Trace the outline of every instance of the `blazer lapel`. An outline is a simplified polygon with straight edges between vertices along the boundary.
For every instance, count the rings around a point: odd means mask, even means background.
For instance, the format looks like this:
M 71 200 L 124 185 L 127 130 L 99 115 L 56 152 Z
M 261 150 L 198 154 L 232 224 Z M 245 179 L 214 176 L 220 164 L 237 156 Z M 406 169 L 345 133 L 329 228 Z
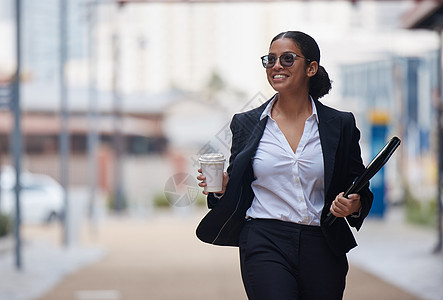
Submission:
M 250 152 L 252 150 L 256 150 L 258 146 L 258 144 L 262 136 L 267 122 L 268 118 L 266 115 L 266 117 L 259 121 L 253 129 L 251 134 L 246 145 L 245 150 L 246 152 Z
M 324 163 L 324 173 L 325 191 L 325 195 L 328 192 L 332 178 L 335 164 L 335 158 L 340 138 L 341 119 L 329 113 L 321 103 L 317 101 L 315 101 L 316 106 L 319 117 L 319 133 L 322 147 Z
M 256 122 L 250 130 L 250 133 L 249 137 L 244 137 L 248 139 L 243 150 L 238 154 L 237 159 L 242 165 L 238 167 L 242 170 L 246 167 L 252 157 L 255 153 L 267 123 L 268 117 L 266 117 L 261 120 L 259 120 L 260 114 L 257 118 L 258 122 Z

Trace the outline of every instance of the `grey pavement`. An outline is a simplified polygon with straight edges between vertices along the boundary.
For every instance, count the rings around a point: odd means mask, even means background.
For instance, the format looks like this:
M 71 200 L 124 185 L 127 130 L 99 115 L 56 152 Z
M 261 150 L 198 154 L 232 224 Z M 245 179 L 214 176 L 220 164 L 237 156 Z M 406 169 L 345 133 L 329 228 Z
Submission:
M 164 239 L 165 248 L 156 248 L 156 246 L 139 244 L 139 248 L 134 262 L 126 261 L 116 263 L 111 257 L 117 257 L 121 260 L 123 256 L 109 255 L 110 248 L 89 244 L 67 248 L 47 240 L 28 238 L 24 244 L 23 253 L 24 270 L 18 271 L 14 268 L 13 251 L 0 251 L 0 300 L 69 299 L 66 289 L 75 286 L 76 299 L 87 299 L 83 293 L 94 291 L 97 287 L 90 282 L 101 279 L 104 267 L 108 270 L 127 269 L 131 263 L 141 267 L 134 270 L 135 275 L 149 276 L 145 268 L 153 268 L 157 275 L 151 279 L 158 286 L 169 284 L 162 281 L 172 280 L 170 273 L 163 273 L 165 265 L 169 260 L 173 262 L 176 273 L 185 274 L 189 268 L 188 263 L 201 274 L 204 268 L 197 263 L 206 260 L 217 261 L 226 266 L 223 277 L 226 283 L 228 278 L 234 276 L 236 293 L 242 293 L 238 274 L 228 275 L 228 269 L 237 272 L 236 251 L 227 250 L 205 245 L 185 236 L 193 235 L 194 227 L 204 212 L 199 210 L 183 213 L 172 210 L 168 213 L 156 214 L 150 217 L 155 221 L 140 220 L 128 225 L 127 223 L 103 220 L 106 227 L 113 230 L 103 233 L 112 242 L 108 245 L 122 246 L 119 240 L 125 232 L 139 230 L 138 236 L 150 237 L 149 242 L 153 242 L 166 235 L 176 240 Z M 399 209 L 391 209 L 384 220 L 367 219 L 361 231 L 355 234 L 359 245 L 349 253 L 350 264 L 359 268 L 377 277 L 383 281 L 421 299 L 443 299 L 443 254 L 432 254 L 436 241 L 436 232 L 432 229 L 406 224 Z M 119 299 L 123 292 L 135 291 L 143 282 L 137 285 L 140 276 L 132 276 L 127 290 L 117 293 L 118 287 L 101 283 L 96 286 L 106 286 L 98 292 L 102 293 L 106 292 L 108 297 L 99 299 Z M 178 246 L 186 239 L 191 246 L 185 262 L 180 256 L 174 257 Z M 157 258 L 157 262 L 137 262 L 138 255 L 150 252 Z M 159 289 L 157 296 L 149 299 L 179 299 L 173 296 L 168 297 L 162 295 Z M 137 237 L 132 237 L 131 243 L 141 243 Z M 378 299 L 401 299 L 393 296 Z M 193 278 L 196 282 L 204 280 L 197 276 Z M 101 268 L 100 272 L 96 272 L 95 264 Z M 194 295 L 182 299 L 197 299 Z M 128 253 L 129 248 L 124 248 L 122 253 Z M 227 251 L 227 257 L 218 256 Z M 127 299 L 140 299 L 134 296 Z M 168 258 L 159 258 L 164 254 Z M 213 280 L 209 275 L 208 282 Z M 220 294 L 226 293 L 219 289 Z M 203 248 L 203 253 L 197 253 Z M 176 286 L 182 284 L 176 281 Z M 227 299 L 225 296 L 217 299 Z
M 1 245 L 8 244 L 3 249 L 0 255 L 0 272 L 1 276 L 0 285 L 0 300 L 28 300 L 35 299 L 50 289 L 66 276 L 84 267 L 101 259 L 107 251 L 99 247 L 81 247 L 77 246 L 66 248 L 59 245 L 52 244 L 44 240 L 28 240 L 23 243 L 22 252 L 22 267 L 19 271 L 15 265 L 15 251 L 13 245 L 10 240 L 0 240 Z
M 433 254 L 437 241 L 437 230 L 409 224 L 405 222 L 404 213 L 401 208 L 390 208 L 383 219 L 370 218 L 366 219 L 361 231 L 355 234 L 359 246 L 350 252 L 348 257 L 351 263 L 371 273 L 388 282 L 424 299 L 443 300 L 443 253 Z
M 29 300 L 37 298 L 49 290 L 68 275 L 103 258 L 106 253 L 106 248 L 97 245 L 91 246 L 84 246 L 79 243 L 79 237 L 85 218 L 87 193 L 83 190 L 71 191 L 69 237 L 69 247 L 62 245 L 62 227 L 60 223 L 37 225 L 22 225 L 21 236 L 22 241 L 21 254 L 21 270 L 17 269 L 16 264 L 15 239 L 11 236 L 0 239 L 0 300 Z

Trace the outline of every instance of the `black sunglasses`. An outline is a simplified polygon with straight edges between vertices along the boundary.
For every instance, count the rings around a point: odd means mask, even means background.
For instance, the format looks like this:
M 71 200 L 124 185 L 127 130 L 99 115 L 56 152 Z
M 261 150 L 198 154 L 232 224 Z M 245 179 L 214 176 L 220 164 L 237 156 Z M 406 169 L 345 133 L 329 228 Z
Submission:
M 274 67 L 274 66 L 277 61 L 277 59 L 280 59 L 280 63 L 282 67 L 291 67 L 294 63 L 296 57 L 298 57 L 304 59 L 309 62 L 311 61 L 311 60 L 299 55 L 294 53 L 289 52 L 283 54 L 279 57 L 278 57 L 273 54 L 269 54 L 261 57 L 262 63 L 264 68 L 270 68 Z

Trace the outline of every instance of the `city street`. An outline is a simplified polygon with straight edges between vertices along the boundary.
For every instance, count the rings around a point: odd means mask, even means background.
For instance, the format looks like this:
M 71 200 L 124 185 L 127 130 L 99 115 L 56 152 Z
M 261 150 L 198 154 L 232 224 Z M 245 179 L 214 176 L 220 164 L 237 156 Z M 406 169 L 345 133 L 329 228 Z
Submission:
M 280 197 L 305 218 L 322 193 L 327 204 L 332 191 L 347 182 L 369 162 L 394 135 L 402 144 L 369 185 L 374 197 L 369 215 L 359 232 L 352 230 L 359 245 L 348 253 L 349 269 L 344 300 L 443 300 L 443 253 L 441 249 L 443 164 L 443 1 L 422 1 L 225 1 L 93 1 L 79 0 L 41 1 L 1 0 L 0 11 L 0 199 L 4 237 L 0 237 L 0 300 L 247 300 L 241 278 L 237 247 L 210 246 L 198 240 L 194 231 L 208 210 L 197 180 L 201 154 L 222 153 L 233 185 L 256 179 L 273 195 L 263 198 L 270 206 L 277 205 Z M 268 127 L 253 126 L 266 120 L 249 111 L 273 98 L 270 120 Z M 289 154 L 293 160 L 271 161 L 260 175 L 260 151 L 276 153 L 277 159 Z M 276 171 L 283 176 L 274 186 L 267 181 Z M 266 147 L 267 132 L 260 140 L 261 128 L 270 133 L 272 148 Z M 287 193 L 294 187 L 298 197 L 286 199 Z M 357 210 L 358 201 L 353 202 L 346 214 Z M 11 233 L 8 217 L 12 216 L 15 232 Z M 344 232 L 334 232 L 342 242 Z
M 237 249 L 207 245 L 197 240 L 194 234 L 195 226 L 205 211 L 196 209 L 185 214 L 175 211 L 158 212 L 150 218 L 143 219 L 108 217 L 101 222 L 99 227 L 94 230 L 87 225 L 83 228 L 80 242 L 86 257 L 89 250 L 89 262 L 80 262 L 83 267 L 68 271 L 37 297 L 31 298 L 10 296 L 14 293 L 9 290 L 9 298 L 0 297 L 3 300 L 27 299 L 56 300 L 126 299 L 130 300 L 147 299 L 246 299 L 242 285 L 238 266 Z M 385 279 L 368 272 L 368 268 L 364 268 L 358 255 L 350 255 L 350 270 L 344 299 L 440 299 L 436 297 L 419 297 Z M 46 241 L 54 246 L 61 234 L 59 226 L 49 227 L 33 227 L 25 228 L 24 233 L 29 246 L 32 240 L 37 239 Z M 51 262 L 51 258 L 42 253 L 39 262 L 27 259 L 24 273 L 30 275 L 35 264 L 41 265 L 45 261 Z M 50 273 L 57 266 L 48 264 L 44 272 L 40 272 L 40 277 Z M 26 283 L 18 283 L 17 280 L 30 280 L 33 276 L 20 276 L 15 279 L 18 287 Z M 368 220 L 368 232 L 379 223 Z M 70 251 L 63 249 L 59 250 L 63 252 Z M 373 248 L 378 244 L 375 240 Z M 42 278 L 33 278 L 38 281 Z

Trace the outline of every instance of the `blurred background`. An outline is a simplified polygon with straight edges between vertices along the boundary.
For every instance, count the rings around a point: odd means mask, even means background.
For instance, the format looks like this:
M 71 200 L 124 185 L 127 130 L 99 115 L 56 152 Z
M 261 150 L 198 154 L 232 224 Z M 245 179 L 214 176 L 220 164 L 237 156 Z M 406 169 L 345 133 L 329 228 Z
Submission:
M 363 226 L 362 241 L 371 252 L 357 252 L 355 259 L 358 269 L 351 270 L 350 279 L 362 294 L 355 294 L 349 286 L 348 299 L 401 299 L 394 291 L 403 292 L 402 299 L 442 299 L 443 292 L 431 283 L 443 281 L 443 259 L 441 255 L 441 205 L 439 187 L 442 161 L 441 132 L 441 35 L 443 7 L 438 1 L 213 1 L 0 0 L 0 162 L 1 168 L 0 221 L 0 266 L 8 276 L 0 291 L 0 299 L 174 299 L 247 299 L 242 289 L 235 249 L 224 250 L 198 243 L 193 231 L 206 212 L 205 201 L 196 180 L 199 154 L 219 151 L 229 157 L 230 139 L 229 123 L 234 113 L 257 107 L 273 95 L 259 58 L 267 53 L 270 40 L 281 31 L 300 30 L 314 37 L 321 48 L 321 61 L 333 82 L 331 93 L 320 100 L 327 105 L 354 113 L 361 133 L 361 147 L 366 165 L 392 136 L 399 136 L 403 143 L 386 166 L 371 182 L 375 197 L 365 236 Z M 400 236 L 400 241 L 392 244 L 396 251 L 411 249 L 405 256 L 424 259 L 433 268 L 432 279 L 414 290 L 407 281 L 421 282 L 410 275 L 404 282 L 398 279 L 403 274 L 420 273 L 417 269 L 375 268 L 371 256 L 386 250 L 386 241 Z M 96 284 L 80 271 L 98 264 L 106 265 L 94 278 L 115 274 L 109 282 Z M 373 274 L 372 281 L 384 284 L 382 289 L 365 289 L 365 284 Z M 381 232 L 392 234 L 384 240 L 373 240 Z M 420 249 L 406 243 L 407 239 L 417 241 Z M 204 277 L 207 295 L 199 289 Z M 19 281 L 29 288 L 14 289 Z M 177 288 L 161 287 L 172 281 Z M 400 259 L 398 265 L 412 267 Z M 423 271 L 423 265 L 417 261 L 417 268 Z M 51 278 L 38 285 L 47 275 Z M 122 264 L 110 263 L 113 258 Z

